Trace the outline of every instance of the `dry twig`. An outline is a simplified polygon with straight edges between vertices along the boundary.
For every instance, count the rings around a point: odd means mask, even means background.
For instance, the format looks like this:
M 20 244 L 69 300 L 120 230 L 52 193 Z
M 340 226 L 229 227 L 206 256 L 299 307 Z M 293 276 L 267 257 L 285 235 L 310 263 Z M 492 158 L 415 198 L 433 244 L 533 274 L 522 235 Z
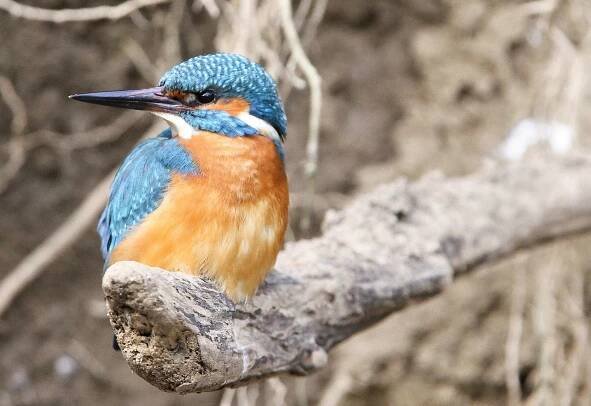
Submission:
M 81 234 L 88 228 L 96 218 L 106 201 L 113 172 L 98 184 L 69 218 L 30 254 L 21 261 L 0 283 L 0 317 L 4 313 L 15 298 L 26 286 L 34 280 L 65 250 L 76 242 Z M 111 141 L 118 137 L 130 128 L 143 116 L 132 112 L 126 112 L 119 116 L 114 122 L 87 132 L 83 136 L 75 134 L 61 138 L 58 144 L 62 150 L 70 151 L 74 149 L 93 147 L 102 143 Z M 100 10 L 110 16 L 105 18 L 111 18 L 124 12 L 131 12 L 147 5 L 161 3 L 172 0 L 132 0 L 114 7 L 98 7 L 90 9 L 73 10 L 78 12 L 85 10 L 94 10 L 92 15 L 98 15 Z M 165 57 L 179 58 L 179 36 L 178 27 L 165 32 L 164 47 L 173 46 L 173 53 L 165 53 Z M 14 98 L 17 93 L 4 82 L 0 81 L 0 91 L 11 106 L 16 106 L 15 117 L 22 117 L 17 114 L 24 105 Z M 185 1 L 181 0 L 171 9 L 167 22 L 175 26 L 181 19 Z M 163 123 L 157 121 L 146 132 L 144 136 L 156 133 L 162 129 Z M 41 131 L 36 134 L 44 134 L 54 145 L 57 134 L 50 131 Z M 25 115 L 24 124 L 17 124 L 24 129 L 26 122 Z M 0 0 L 0 9 L 3 3 L 8 0 Z M 35 144 L 31 143 L 25 147 L 30 147 Z M 17 123 L 23 122 L 20 118 Z M 66 12 L 72 10 L 60 10 Z M 26 8 L 30 6 L 21 6 Z
M 565 311 L 566 314 L 565 327 L 570 333 L 572 337 L 572 343 L 565 358 L 565 364 L 558 383 L 558 394 L 557 398 L 558 402 L 561 406 L 568 406 L 572 404 L 579 390 L 580 380 L 583 370 L 585 360 L 589 351 L 589 343 L 588 322 L 586 318 L 584 310 L 585 306 L 585 284 L 583 278 L 583 274 L 586 270 L 581 267 L 567 266 L 562 269 L 573 269 L 569 272 L 570 278 L 570 286 L 566 287 L 559 298 L 566 308 Z
M 535 325 L 541 348 L 538 357 L 537 363 L 538 375 L 533 396 L 537 404 L 542 405 L 552 405 L 555 393 L 554 388 L 556 373 L 556 357 L 559 339 L 556 329 L 556 288 L 559 264 L 558 265 L 556 260 L 542 266 L 537 274 L 536 287 L 536 302 L 534 307 Z
M 17 93 L 13 84 L 7 77 L 0 76 L 0 97 L 6 104 L 12 113 L 11 130 L 12 136 L 8 144 L 8 161 L 0 169 L 0 194 L 4 191 L 12 179 L 14 179 L 24 164 L 26 157 L 26 150 L 24 132 L 27 125 L 27 112 L 26 107 L 23 101 Z
M 232 388 L 228 388 L 226 389 L 225 389 L 222 395 L 219 406 L 232 406 L 232 403 L 236 394 L 236 390 Z
M 310 61 L 303 48 L 293 21 L 292 13 L 291 0 L 280 0 L 280 11 L 283 31 L 292 53 L 294 60 L 303 72 L 309 87 L 310 93 L 309 131 L 306 149 L 306 160 L 305 165 L 306 187 L 307 200 L 310 202 L 315 191 L 315 186 L 318 161 L 319 135 L 322 101 L 321 78 L 316 69 Z M 311 210 L 305 210 L 302 216 L 301 227 L 304 232 L 308 231 L 311 226 Z
M 137 70 L 146 82 L 152 83 L 159 79 L 160 73 L 150 59 L 150 58 L 138 42 L 131 38 L 124 42 L 122 49 L 131 61 Z
M 43 132 L 47 135 L 53 136 L 48 141 L 48 143 L 56 143 L 63 151 L 73 151 L 82 149 L 93 148 L 97 146 L 115 141 L 146 116 L 140 113 L 132 111 L 128 111 L 118 116 L 115 120 L 104 126 L 100 126 L 90 130 L 64 136 L 51 132 Z
M 18 294 L 32 281 L 38 277 L 48 264 L 52 262 L 66 249 L 72 245 L 95 219 L 104 205 L 112 176 L 109 175 L 87 196 L 83 202 L 66 221 L 30 254 L 19 263 L 0 283 L 0 316 L 4 313 Z
M 268 379 L 265 383 L 268 390 L 268 395 L 267 404 L 270 406 L 284 406 L 286 403 L 286 399 L 287 389 L 285 385 L 280 378 L 275 377 Z
M 16 266 L 0 283 L 0 317 L 4 314 L 12 302 L 23 289 L 34 280 L 65 250 L 75 243 L 85 230 L 93 223 L 105 204 L 112 177 L 112 172 L 98 184 L 71 215 L 46 239 Z M 153 134 L 162 128 L 162 123 L 156 122 L 145 134 Z
M 505 349 L 505 380 L 508 393 L 508 405 L 515 406 L 521 404 L 521 388 L 519 376 L 519 351 L 523 328 L 525 304 L 526 298 L 526 270 L 522 267 L 516 271 L 511 303 L 510 318 Z
M 321 398 L 319 402 L 319 406 L 338 406 L 346 395 L 352 386 L 352 378 L 347 372 L 339 373 L 337 373 L 331 380 L 325 389 Z
M 302 36 L 302 43 L 307 44 L 315 37 L 317 29 L 324 16 L 327 6 L 329 0 L 316 0 L 314 3 L 314 7 L 311 12 L 310 15 L 306 21 Z
M 171 0 L 129 0 L 115 6 L 102 6 L 74 9 L 61 9 L 57 10 L 47 9 L 21 4 L 12 0 L 0 0 L 0 9 L 4 10 L 14 17 L 37 21 L 43 21 L 61 24 L 62 23 L 101 20 L 105 19 L 110 20 L 117 20 L 125 17 L 142 8 L 170 2 Z
M 162 26 L 163 34 L 163 39 L 159 53 L 160 57 L 156 62 L 155 66 L 157 71 L 162 72 L 170 68 L 170 66 L 178 63 L 181 58 L 181 45 L 180 41 L 181 31 L 181 24 L 185 9 L 186 4 L 186 0 L 176 0 L 171 6 Z
M 26 150 L 23 137 L 17 136 L 9 141 L 8 146 L 8 152 L 9 156 L 8 161 L 0 170 L 0 195 L 4 192 L 10 183 L 16 176 L 24 164 L 26 159 Z
M 192 11 L 198 12 L 202 7 L 206 9 L 211 18 L 215 19 L 219 17 L 220 13 L 220 9 L 215 0 L 194 0 L 192 7 Z
M 13 134 L 23 134 L 27 124 L 27 110 L 24 102 L 17 93 L 13 84 L 6 76 L 0 76 L 0 95 L 5 102 L 7 106 L 11 111 L 13 115 L 11 126 L 11 130 Z

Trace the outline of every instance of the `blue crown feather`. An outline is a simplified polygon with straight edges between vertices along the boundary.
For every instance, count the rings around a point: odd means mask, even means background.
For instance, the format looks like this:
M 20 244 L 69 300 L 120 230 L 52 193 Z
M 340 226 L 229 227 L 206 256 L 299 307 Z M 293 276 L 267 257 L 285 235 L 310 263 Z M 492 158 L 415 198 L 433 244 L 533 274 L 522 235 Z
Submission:
M 238 97 L 244 98 L 250 105 L 250 114 L 267 122 L 276 129 L 279 135 L 284 138 L 287 132 L 287 121 L 283 105 L 279 97 L 274 80 L 261 66 L 240 55 L 234 54 L 219 53 L 195 57 L 176 65 L 163 75 L 158 84 L 168 91 L 199 92 L 208 89 L 213 89 L 217 92 L 219 97 L 229 98 Z M 197 128 L 210 131 L 211 129 L 202 127 L 208 121 L 199 116 L 199 111 L 184 113 L 183 118 Z M 219 125 L 218 132 L 224 133 L 226 126 L 231 124 L 232 117 L 227 114 L 216 110 L 215 114 L 220 114 L 220 121 L 224 121 Z M 238 128 L 245 133 L 241 134 L 236 133 L 227 135 L 250 135 L 252 128 Z M 211 115 L 207 118 L 214 119 Z

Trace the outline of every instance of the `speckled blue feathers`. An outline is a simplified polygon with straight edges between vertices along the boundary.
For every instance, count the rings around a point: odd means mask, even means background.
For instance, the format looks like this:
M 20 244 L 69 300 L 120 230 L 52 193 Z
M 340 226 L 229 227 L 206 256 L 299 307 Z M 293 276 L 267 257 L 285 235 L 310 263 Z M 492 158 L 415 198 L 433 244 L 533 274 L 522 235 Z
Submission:
M 158 84 L 168 90 L 178 90 L 188 92 L 196 92 L 207 89 L 215 89 L 220 97 L 232 98 L 237 97 L 242 97 L 250 103 L 250 114 L 264 120 L 274 127 L 282 138 L 287 134 L 287 121 L 282 103 L 278 95 L 275 83 L 268 73 L 259 65 L 240 55 L 220 53 L 194 57 L 175 66 L 165 73 Z M 205 120 L 195 120 L 188 114 L 184 119 L 189 122 L 194 122 L 201 125 Z M 222 123 L 220 132 L 224 132 L 224 126 L 228 123 Z M 246 136 L 250 130 L 241 129 Z M 211 129 L 202 128 L 201 129 L 211 131 Z
M 139 144 L 127 157 L 117 172 L 112 185 L 108 203 L 101 216 L 98 225 L 97 230 L 101 239 L 101 248 L 104 259 L 108 260 L 109 254 L 121 241 L 125 237 L 126 233 L 158 207 L 170 181 L 172 172 L 184 174 L 198 174 L 198 168 L 187 151 L 171 135 L 170 128 L 155 138 L 149 139 Z
M 231 115 L 224 111 L 216 110 L 199 109 L 179 113 L 181 117 L 194 128 L 201 130 L 225 135 L 231 137 L 256 135 L 259 131 L 255 128 L 250 126 L 238 118 Z

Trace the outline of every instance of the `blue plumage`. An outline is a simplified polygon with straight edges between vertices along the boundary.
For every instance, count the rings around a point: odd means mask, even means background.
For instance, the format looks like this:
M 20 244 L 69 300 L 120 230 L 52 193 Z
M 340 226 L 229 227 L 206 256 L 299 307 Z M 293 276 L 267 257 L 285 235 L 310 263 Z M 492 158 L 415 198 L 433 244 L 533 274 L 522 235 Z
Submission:
M 250 104 L 250 113 L 273 126 L 281 137 L 285 137 L 287 130 L 287 120 L 282 103 L 278 95 L 274 81 L 268 73 L 259 65 L 240 55 L 219 53 L 195 57 L 176 65 L 163 75 L 159 84 L 169 91 L 179 90 L 189 92 L 195 92 L 207 89 L 214 89 L 220 97 L 228 98 L 239 97 L 246 99 Z M 183 118 L 197 129 L 210 130 L 202 127 L 205 122 L 198 111 L 184 113 Z M 209 119 L 214 122 L 217 118 L 222 122 L 219 133 L 224 133 L 228 120 L 240 121 L 223 112 L 213 111 Z M 249 129 L 239 128 L 243 133 L 238 135 L 249 135 Z
M 142 142 L 129 154 L 117 172 L 112 185 L 108 204 L 102 214 L 97 227 L 101 240 L 101 248 L 103 256 L 107 261 L 110 252 L 119 244 L 127 232 L 157 208 L 170 181 L 172 171 L 184 174 L 198 174 L 199 170 L 188 152 L 172 137 L 171 130 L 167 129 L 157 137 Z
M 190 156 L 168 129 L 157 137 L 140 143 L 129 155 L 118 170 L 113 183 L 108 204 L 101 216 L 97 229 L 102 241 L 101 248 L 103 256 L 107 261 L 111 251 L 124 239 L 126 234 L 159 206 L 171 178 L 173 172 L 184 174 L 199 174 L 199 169 Z M 218 98 L 241 98 L 247 101 L 250 107 L 248 113 L 263 120 L 275 128 L 282 140 L 286 136 L 287 124 L 284 109 L 273 80 L 261 66 L 240 55 L 220 53 L 195 57 L 176 65 L 163 75 L 159 84 L 165 92 L 186 92 L 195 94 L 207 90 L 213 90 Z M 181 108 L 175 113 L 196 130 L 202 130 L 232 137 L 256 135 L 258 130 L 239 118 L 219 109 L 196 108 L 190 109 Z M 74 96 L 80 100 L 106 104 L 122 102 L 121 107 L 145 109 L 146 100 L 139 98 L 142 93 L 121 91 L 98 93 Z M 278 154 L 283 160 L 284 152 L 282 141 L 274 139 Z M 164 107 L 163 98 L 154 99 L 158 109 Z
M 231 137 L 254 135 L 258 133 L 257 129 L 250 126 L 238 118 L 231 115 L 224 111 L 218 110 L 204 110 L 195 110 L 183 112 L 179 114 L 182 118 L 194 128 L 225 135 Z
M 72 99 L 90 103 L 152 112 L 167 120 L 175 129 L 175 137 L 170 128 L 156 137 L 142 142 L 128 155 L 115 175 L 107 205 L 96 226 L 101 239 L 101 250 L 107 267 L 112 261 L 133 260 L 172 270 L 183 270 L 212 276 L 233 300 L 243 299 L 253 294 L 260 282 L 271 268 L 281 246 L 287 223 L 288 196 L 287 181 L 283 166 L 278 164 L 275 156 L 269 157 L 269 146 L 259 138 L 226 140 L 220 139 L 210 133 L 233 138 L 260 135 L 273 141 L 280 160 L 284 159 L 283 143 L 287 130 L 286 116 L 273 79 L 261 66 L 240 55 L 222 53 L 195 57 L 176 65 L 162 76 L 158 86 L 145 89 L 106 91 L 70 95 Z M 161 206 L 174 175 L 198 175 L 197 182 L 180 183 L 186 190 L 180 203 L 169 199 L 154 216 L 154 224 L 168 220 L 176 227 L 172 233 L 167 225 L 161 229 L 144 228 L 145 235 L 139 235 L 139 243 L 132 238 L 120 251 L 116 249 L 136 227 Z M 234 220 L 217 222 L 229 225 L 227 231 L 214 222 L 211 227 L 201 220 L 209 220 L 210 215 L 186 219 L 183 210 L 209 210 L 215 200 L 198 201 L 203 193 L 218 193 L 217 187 L 223 187 L 219 195 L 231 201 L 219 205 L 221 219 L 236 218 L 237 214 L 249 216 L 248 227 L 235 227 Z M 232 173 L 236 188 L 222 181 L 223 173 L 214 169 L 217 158 L 224 165 L 231 165 L 234 158 L 241 169 Z M 235 203 L 244 201 L 247 189 L 252 189 L 252 200 L 261 201 L 263 210 L 252 211 L 248 202 L 244 210 Z M 256 148 L 268 165 L 264 165 L 242 150 L 244 146 Z M 214 150 L 214 156 L 208 156 L 197 149 L 223 144 L 227 151 Z M 237 261 L 241 272 L 228 271 Z M 253 224 L 260 226 L 261 234 L 253 233 Z M 196 262 L 208 267 L 190 269 Z M 212 174 L 213 183 L 203 178 Z M 179 249 L 176 245 L 177 241 L 186 244 Z M 170 254 L 160 255 L 171 246 Z M 224 250 L 217 250 L 218 244 L 224 244 Z M 148 244 L 142 237 L 150 237 Z M 192 187 L 197 189 L 193 192 L 187 192 Z M 195 258 L 186 258 L 184 253 Z M 200 173 L 199 161 L 203 166 Z M 207 239 L 201 248 L 203 238 Z M 197 204 L 193 207 L 193 197 Z

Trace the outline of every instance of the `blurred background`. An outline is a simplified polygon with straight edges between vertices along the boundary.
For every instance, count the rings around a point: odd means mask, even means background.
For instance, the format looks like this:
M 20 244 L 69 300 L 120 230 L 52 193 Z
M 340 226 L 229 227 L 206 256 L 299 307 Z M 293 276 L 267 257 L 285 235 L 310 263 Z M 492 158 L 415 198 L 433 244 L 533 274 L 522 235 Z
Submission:
M 591 358 L 589 338 L 591 235 L 581 234 L 525 251 L 459 280 L 441 296 L 396 314 L 339 346 L 331 355 L 329 367 L 307 378 L 278 377 L 237 390 L 184 396 L 160 392 L 130 372 L 120 353 L 111 350 L 111 331 L 105 312 L 101 286 L 102 267 L 94 213 L 70 218 L 85 200 L 91 206 L 105 197 L 102 182 L 143 135 L 155 135 L 160 127 L 147 115 L 69 102 L 66 95 L 86 91 L 145 87 L 154 84 L 165 70 L 184 58 L 217 50 L 240 52 L 263 63 L 278 81 L 288 114 L 287 166 L 292 195 L 290 240 L 318 235 L 325 211 L 345 205 L 353 196 L 403 176 L 414 180 L 436 169 L 450 176 L 469 175 L 489 159 L 518 160 L 540 149 L 559 154 L 588 146 L 591 127 L 591 94 L 587 79 L 591 68 L 591 4 L 586 0 L 293 0 L 291 25 L 297 32 L 308 58 L 295 55 L 280 10 L 289 1 L 263 0 L 133 0 L 116 9 L 58 10 L 122 4 L 115 0 L 0 0 L 0 277 L 5 278 L 40 244 L 64 248 L 32 265 L 39 274 L 11 281 L 23 291 L 6 305 L 0 317 L 0 405 L 364 405 L 591 404 Z M 318 160 L 314 156 L 315 113 L 319 113 Z M 314 71 L 323 79 L 316 87 Z

